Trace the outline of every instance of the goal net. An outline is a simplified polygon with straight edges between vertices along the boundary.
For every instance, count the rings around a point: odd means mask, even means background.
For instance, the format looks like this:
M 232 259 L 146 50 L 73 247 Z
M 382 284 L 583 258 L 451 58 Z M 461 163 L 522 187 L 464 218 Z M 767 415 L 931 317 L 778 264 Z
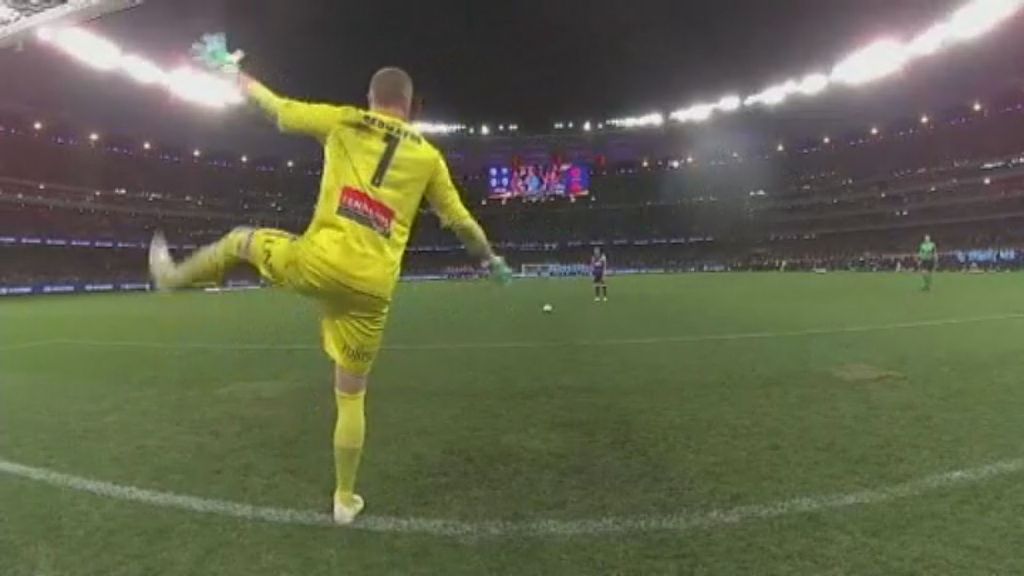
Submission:
M 144 0 L 0 0 L 0 48 L 18 45 L 35 29 L 41 26 L 50 26 L 71 24 L 96 18 L 105 14 L 133 7 L 139 4 Z

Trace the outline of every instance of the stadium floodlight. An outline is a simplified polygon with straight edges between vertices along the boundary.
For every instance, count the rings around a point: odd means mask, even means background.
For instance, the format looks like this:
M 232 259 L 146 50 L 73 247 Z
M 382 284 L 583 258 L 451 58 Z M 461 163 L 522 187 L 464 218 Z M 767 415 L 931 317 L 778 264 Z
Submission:
M 737 110 L 742 106 L 741 98 L 737 95 L 729 95 L 721 98 L 717 104 L 717 109 L 724 112 L 732 112 Z
M 839 60 L 832 68 L 829 74 L 814 73 L 773 85 L 743 98 L 742 103 L 747 106 L 760 105 L 771 107 L 784 103 L 792 95 L 814 96 L 823 93 L 833 84 L 857 86 L 882 79 L 900 71 L 911 62 L 919 58 L 930 56 L 958 43 L 973 39 L 992 30 L 1024 7 L 1024 0 L 970 0 L 945 20 L 935 23 L 905 43 L 892 39 L 878 40 Z M 671 117 L 681 122 L 700 121 L 703 109 L 695 107 L 675 111 Z
M 768 106 L 775 106 L 782 103 L 799 89 L 799 85 L 794 79 L 786 82 L 768 87 L 760 92 L 750 96 L 745 99 L 744 103 L 748 106 L 756 104 L 762 104 Z
M 295 164 L 294 161 L 290 160 L 288 160 L 287 163 L 287 167 L 289 168 L 293 168 Z
M 483 124 L 480 128 L 480 134 L 485 136 L 489 135 L 491 131 L 490 130 L 489 126 L 487 124 Z
M 948 43 L 950 36 L 950 24 L 943 22 L 933 26 L 917 36 L 908 44 L 907 49 L 912 55 L 920 57 L 933 55 L 943 48 Z
M 120 67 L 129 77 L 138 82 L 145 85 L 161 83 L 165 82 L 165 73 L 155 64 L 136 55 L 126 55 L 121 60 Z
M 418 131 L 424 134 L 431 134 L 446 135 L 461 132 L 466 130 L 466 126 L 461 124 L 454 124 L 423 121 L 419 121 L 412 124 Z
M 925 125 L 929 124 L 930 120 L 929 116 L 927 115 L 922 115 L 920 118 L 920 123 L 924 125 Z
M 606 120 L 605 124 L 619 128 L 623 128 L 628 129 L 632 128 L 655 127 L 661 127 L 664 123 L 664 116 L 660 113 L 649 113 L 641 116 L 631 117 L 615 118 Z
M 702 122 L 708 120 L 712 115 L 716 108 L 716 104 L 710 104 L 702 103 L 693 105 L 687 108 L 676 110 L 669 115 L 670 118 L 680 123 L 693 122 Z
M 974 112 L 981 112 L 983 108 L 982 103 L 981 105 L 980 101 L 975 101 L 972 108 Z
M 876 127 L 872 127 L 870 131 L 871 135 L 876 136 L 879 134 L 879 129 Z
M 244 156 L 241 156 L 240 160 L 242 163 L 246 163 L 248 162 L 248 158 L 246 155 L 242 155 Z
M 56 48 L 75 60 L 100 71 L 120 73 L 144 85 L 159 85 L 184 101 L 208 107 L 219 108 L 242 103 L 244 99 L 238 87 L 231 81 L 184 65 L 171 71 L 166 71 L 156 64 L 140 56 L 126 53 L 114 43 L 94 33 L 78 27 L 59 28 L 41 28 L 37 35 L 43 42 Z
M 194 158 L 198 158 L 201 157 L 202 153 L 201 150 L 198 149 L 194 149 L 192 153 L 192 154 Z
M 94 132 L 89 134 L 89 139 L 91 142 L 95 142 L 99 140 L 99 135 Z
M 949 20 L 949 31 L 952 38 L 959 41 L 970 40 L 990 31 L 1002 21 L 1015 13 L 1021 6 L 1020 0 L 975 0 L 956 11 Z
M 106 71 L 114 70 L 119 66 L 122 56 L 122 51 L 116 44 L 80 28 L 72 27 L 50 31 L 44 28 L 40 34 L 40 38 L 48 38 L 48 41 L 78 61 L 97 70 Z
M 849 85 L 855 86 L 879 80 L 900 71 L 908 61 L 909 55 L 901 43 L 890 39 L 883 39 L 875 42 L 855 52 L 838 63 L 833 69 L 831 75 L 831 80 Z
M 781 143 L 780 142 L 777 146 L 776 150 L 779 152 L 784 152 L 785 150 L 785 146 Z
M 33 124 L 33 129 L 37 131 L 39 131 L 43 129 L 43 123 L 39 121 L 35 121 Z
M 147 141 L 143 143 L 143 149 L 146 150 L 150 150 L 151 148 L 151 143 Z
M 825 144 L 827 145 L 831 143 L 831 140 L 829 136 L 825 136 L 822 140 L 823 144 Z
M 208 107 L 219 108 L 242 103 L 244 99 L 236 86 L 226 80 L 198 70 L 189 66 L 180 66 L 167 74 L 167 87 L 171 93 L 184 101 Z
M 796 88 L 797 92 L 806 96 L 814 96 L 824 91 L 829 86 L 829 80 L 828 76 L 818 73 L 810 74 L 802 78 Z
M 592 125 L 590 121 L 589 120 L 584 122 L 583 126 L 583 130 L 586 132 L 590 132 L 592 129 Z

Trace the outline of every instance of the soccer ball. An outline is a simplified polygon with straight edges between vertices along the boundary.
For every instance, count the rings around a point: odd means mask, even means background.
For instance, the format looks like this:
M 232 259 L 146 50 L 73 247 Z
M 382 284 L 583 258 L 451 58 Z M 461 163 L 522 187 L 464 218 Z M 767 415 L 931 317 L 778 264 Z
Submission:
M 542 307 L 542 312 L 546 314 L 549 314 L 553 312 L 553 306 L 549 304 L 544 304 Z

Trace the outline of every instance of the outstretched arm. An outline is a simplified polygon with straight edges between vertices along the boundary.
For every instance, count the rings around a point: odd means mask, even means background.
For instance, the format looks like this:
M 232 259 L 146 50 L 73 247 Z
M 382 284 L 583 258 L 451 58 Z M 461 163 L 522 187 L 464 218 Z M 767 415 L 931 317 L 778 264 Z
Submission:
M 340 122 L 345 113 L 345 108 L 333 105 L 308 103 L 281 97 L 261 83 L 246 74 L 240 74 L 240 85 L 249 99 L 259 105 L 269 117 L 275 120 L 279 129 L 283 132 L 304 134 L 316 137 L 321 140 L 325 139 L 330 130 Z

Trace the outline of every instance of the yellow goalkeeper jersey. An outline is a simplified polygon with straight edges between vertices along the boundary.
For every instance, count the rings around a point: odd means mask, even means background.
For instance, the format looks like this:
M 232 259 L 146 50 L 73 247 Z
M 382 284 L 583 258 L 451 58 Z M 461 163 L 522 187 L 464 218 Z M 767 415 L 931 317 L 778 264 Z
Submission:
M 302 258 L 322 275 L 324 287 L 337 283 L 366 294 L 389 299 L 399 278 L 401 262 L 412 226 L 424 195 L 444 226 L 449 227 L 471 218 L 458 194 L 443 156 L 410 125 L 399 119 L 352 107 L 306 103 L 279 97 L 261 84 L 253 84 L 249 90 L 251 95 L 276 121 L 283 132 L 304 134 L 317 138 L 324 146 L 324 164 L 319 196 L 312 221 L 301 239 Z

